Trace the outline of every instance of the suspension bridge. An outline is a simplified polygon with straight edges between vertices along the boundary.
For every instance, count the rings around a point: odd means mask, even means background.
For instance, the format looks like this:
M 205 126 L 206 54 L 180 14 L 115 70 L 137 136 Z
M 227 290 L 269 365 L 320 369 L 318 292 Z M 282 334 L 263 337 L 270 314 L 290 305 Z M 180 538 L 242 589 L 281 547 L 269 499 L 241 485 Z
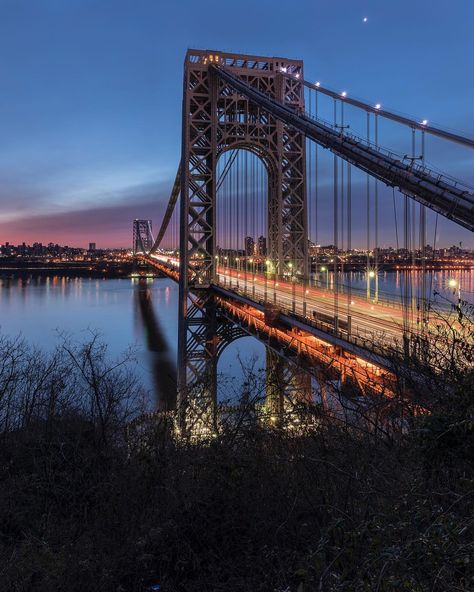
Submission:
M 421 343 L 429 341 L 434 322 L 430 308 L 431 287 L 427 264 L 427 217 L 434 228 L 433 245 L 440 216 L 472 232 L 474 228 L 474 188 L 427 163 L 426 138 L 473 153 L 474 140 L 354 98 L 344 91 L 337 93 L 305 78 L 302 61 L 189 49 L 184 64 L 181 160 L 156 239 L 148 222 L 134 221 L 134 254 L 179 283 L 178 372 L 178 410 L 201 409 L 206 418 L 213 416 L 217 394 L 217 360 L 226 346 L 240 336 L 253 335 L 267 347 L 267 375 L 281 378 L 285 395 L 311 400 L 311 379 L 324 369 L 335 379 L 386 393 L 393 387 L 394 377 L 389 353 L 396 344 L 409 357 Z M 383 294 L 379 287 L 382 219 L 390 219 L 398 253 L 404 252 L 397 295 Z M 364 270 L 367 288 L 359 291 L 344 279 L 355 260 Z M 273 406 L 282 409 L 282 392 L 273 396 Z M 354 238 L 366 244 L 355 258 Z

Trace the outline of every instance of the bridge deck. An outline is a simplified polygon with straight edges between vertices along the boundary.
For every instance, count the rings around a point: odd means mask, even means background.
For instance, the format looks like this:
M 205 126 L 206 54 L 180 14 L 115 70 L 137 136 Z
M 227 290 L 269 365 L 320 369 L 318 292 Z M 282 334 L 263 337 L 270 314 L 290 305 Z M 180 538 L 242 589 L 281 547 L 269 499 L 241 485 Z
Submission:
M 335 368 L 340 368 L 341 364 L 357 376 L 357 381 L 369 383 L 368 372 L 372 380 L 378 375 L 379 388 L 387 390 L 389 384 L 393 384 L 390 360 L 384 356 L 384 352 L 375 342 L 373 338 L 347 334 L 347 330 L 336 330 L 320 320 L 306 317 L 298 313 L 303 308 L 300 302 L 294 313 L 282 306 L 276 326 L 269 325 L 265 319 L 264 287 L 260 283 L 254 294 L 250 291 L 246 293 L 238 288 L 236 283 L 230 285 L 222 283 L 209 286 L 218 299 L 221 308 L 239 322 L 248 333 L 266 341 L 270 339 L 283 345 L 290 346 L 291 350 L 299 355 L 303 350 L 308 359 L 314 362 L 328 364 Z M 177 282 L 179 278 L 179 269 L 155 257 L 148 259 L 150 264 L 167 276 Z M 396 336 L 400 337 L 400 330 Z

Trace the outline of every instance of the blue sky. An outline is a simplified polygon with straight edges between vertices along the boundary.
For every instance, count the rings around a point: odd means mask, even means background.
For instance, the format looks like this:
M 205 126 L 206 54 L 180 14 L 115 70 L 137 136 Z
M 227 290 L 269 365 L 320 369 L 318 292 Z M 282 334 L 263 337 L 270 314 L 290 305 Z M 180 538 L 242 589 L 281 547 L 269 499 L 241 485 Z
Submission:
M 101 246 L 129 246 L 132 218 L 149 217 L 158 220 L 168 196 L 179 159 L 183 59 L 188 47 L 304 58 L 306 77 L 366 99 L 474 136 L 474 3 L 467 1 L 341 1 L 263 0 L 218 1 L 159 0 L 0 0 L 0 235 L 0 243 L 38 240 L 85 245 L 91 240 Z M 440 153 L 457 175 L 473 180 L 474 154 Z M 446 244 L 461 240 L 473 247 L 472 234 L 445 223 L 440 241 Z

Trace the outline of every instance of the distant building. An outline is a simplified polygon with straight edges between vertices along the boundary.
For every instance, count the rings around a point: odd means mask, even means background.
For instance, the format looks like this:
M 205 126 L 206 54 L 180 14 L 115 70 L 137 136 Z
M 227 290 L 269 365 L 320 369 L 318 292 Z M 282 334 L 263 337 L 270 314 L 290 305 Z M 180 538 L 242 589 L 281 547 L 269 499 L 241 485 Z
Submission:
M 267 242 L 266 238 L 263 235 L 258 238 L 258 248 L 257 250 L 259 255 L 264 256 L 268 255 L 267 254 Z
M 96 243 L 94 242 L 90 242 L 89 245 L 89 252 L 95 252 L 96 250 Z
M 245 247 L 245 253 L 247 256 L 251 256 L 255 254 L 255 242 L 253 238 L 249 236 L 247 236 L 244 241 Z
M 32 248 L 32 254 L 35 256 L 42 256 L 46 250 L 43 246 L 42 243 L 34 242 Z
M 9 256 L 11 256 L 12 252 L 12 247 L 8 241 L 7 241 L 3 247 L 2 245 L 2 255 Z

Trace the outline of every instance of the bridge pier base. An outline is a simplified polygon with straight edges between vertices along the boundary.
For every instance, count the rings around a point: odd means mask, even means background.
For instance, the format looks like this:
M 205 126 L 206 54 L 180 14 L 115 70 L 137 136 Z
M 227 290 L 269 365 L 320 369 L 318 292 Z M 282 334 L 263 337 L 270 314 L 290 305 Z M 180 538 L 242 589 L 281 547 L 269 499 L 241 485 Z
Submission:
M 265 405 L 270 423 L 281 425 L 281 423 L 299 411 L 304 406 L 309 406 L 313 401 L 311 376 L 306 372 L 300 369 L 293 363 L 283 358 L 271 349 L 267 347 L 266 354 L 266 398 Z
M 242 328 L 219 313 L 215 297 L 206 289 L 194 290 L 194 293 L 187 303 L 186 315 L 182 317 L 184 335 L 178 345 L 178 427 L 182 437 L 200 440 L 216 436 L 218 429 L 217 402 L 218 388 L 218 380 L 217 367 L 220 354 L 231 343 L 241 337 L 248 335 Z
M 181 435 L 199 438 L 212 435 L 216 429 L 217 383 L 217 349 L 218 343 L 216 309 L 214 300 L 205 289 L 187 305 L 186 315 L 181 318 L 183 335 L 178 348 L 178 422 Z

